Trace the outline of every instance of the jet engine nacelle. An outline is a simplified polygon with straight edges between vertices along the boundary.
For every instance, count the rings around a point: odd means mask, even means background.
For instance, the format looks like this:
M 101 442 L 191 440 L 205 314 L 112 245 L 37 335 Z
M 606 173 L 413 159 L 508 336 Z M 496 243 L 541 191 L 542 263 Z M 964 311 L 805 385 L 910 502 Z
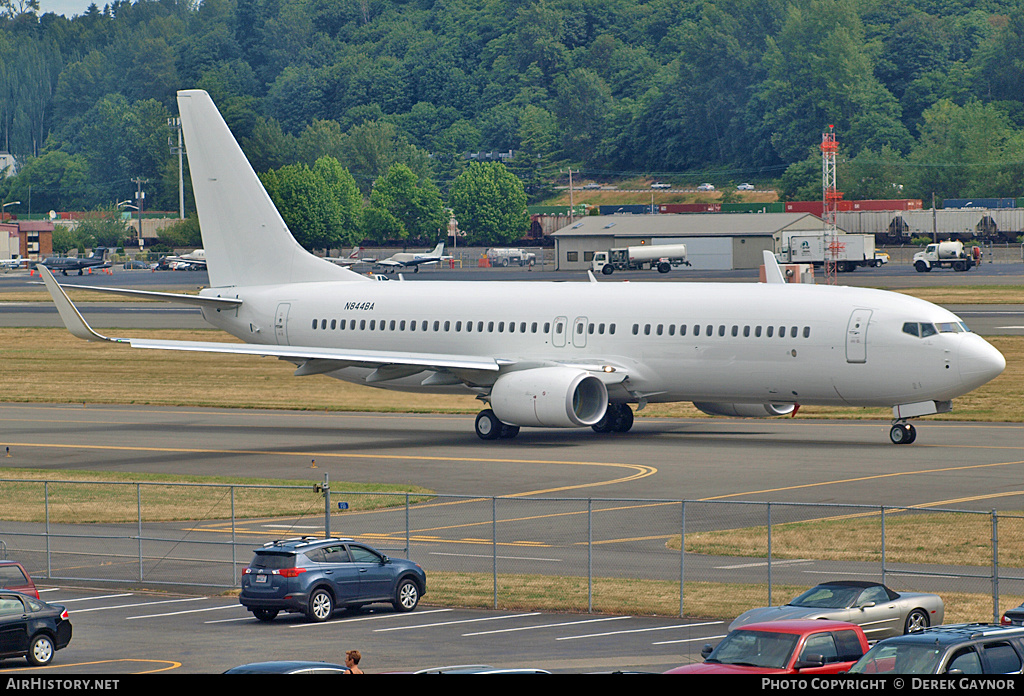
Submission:
M 608 395 L 606 387 L 598 378 L 583 370 L 565 367 L 543 367 L 511 372 L 499 377 L 493 386 L 490 396 L 490 406 L 499 420 L 510 425 L 546 427 L 589 427 L 601 420 L 608 405 Z
M 694 402 L 695 407 L 707 414 L 733 417 L 758 418 L 787 415 L 794 411 L 794 404 L 748 403 L 728 403 Z

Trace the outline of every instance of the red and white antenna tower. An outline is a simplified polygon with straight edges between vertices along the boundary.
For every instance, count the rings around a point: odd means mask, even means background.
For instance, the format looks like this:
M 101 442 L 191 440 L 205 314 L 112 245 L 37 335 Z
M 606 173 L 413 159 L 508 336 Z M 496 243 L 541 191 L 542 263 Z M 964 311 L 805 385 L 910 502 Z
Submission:
M 836 222 L 839 202 L 844 194 L 836 190 L 836 156 L 838 149 L 838 143 L 836 139 L 833 125 L 829 125 L 829 130 L 823 133 L 821 146 L 822 154 L 823 212 L 824 232 L 824 264 L 826 283 L 831 284 L 837 284 L 836 272 L 837 260 L 844 245 L 838 238 Z

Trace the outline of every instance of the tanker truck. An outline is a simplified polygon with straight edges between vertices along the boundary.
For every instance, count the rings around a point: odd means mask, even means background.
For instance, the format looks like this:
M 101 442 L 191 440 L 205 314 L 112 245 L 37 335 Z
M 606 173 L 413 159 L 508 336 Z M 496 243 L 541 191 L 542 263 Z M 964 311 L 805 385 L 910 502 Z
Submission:
M 975 265 L 980 262 L 981 254 L 981 247 L 965 247 L 961 241 L 944 241 L 927 245 L 924 250 L 916 253 L 913 258 L 914 267 L 919 272 L 929 272 L 933 267 L 944 268 L 951 268 L 956 271 L 968 271 Z
M 661 273 L 667 273 L 674 267 L 690 265 L 686 255 L 686 244 L 668 244 L 666 245 L 636 246 L 621 248 L 614 248 L 607 251 L 595 252 L 592 261 L 592 271 L 608 275 L 612 274 L 616 270 L 656 270 Z

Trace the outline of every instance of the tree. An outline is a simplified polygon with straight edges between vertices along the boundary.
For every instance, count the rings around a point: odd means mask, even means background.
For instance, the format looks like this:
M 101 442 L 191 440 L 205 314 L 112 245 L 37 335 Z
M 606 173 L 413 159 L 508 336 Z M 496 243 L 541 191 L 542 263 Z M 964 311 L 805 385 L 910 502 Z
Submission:
M 326 191 L 322 180 L 305 164 L 285 166 L 262 174 L 260 178 L 289 229 L 299 244 L 309 250 L 335 248 L 340 245 L 342 219 L 338 204 Z
M 451 206 L 461 229 L 466 232 L 469 243 L 486 246 L 506 244 L 522 237 L 529 230 L 529 217 L 526 210 L 527 199 L 522 182 L 502 164 L 474 162 L 453 182 L 450 199 Z
M 345 246 L 352 246 L 360 241 L 362 234 L 361 226 L 362 198 L 355 180 L 347 169 L 343 167 L 339 161 L 332 157 L 327 156 L 317 159 L 311 171 L 322 183 L 324 190 L 334 201 L 338 208 L 338 217 L 337 228 L 332 235 L 332 239 Z
M 370 203 L 363 214 L 363 230 L 366 236 L 379 242 L 416 238 L 437 239 L 439 230 L 445 226 L 447 219 L 438 190 L 429 179 L 421 179 L 408 166 L 397 162 L 389 169 L 388 173 L 375 182 L 370 197 Z

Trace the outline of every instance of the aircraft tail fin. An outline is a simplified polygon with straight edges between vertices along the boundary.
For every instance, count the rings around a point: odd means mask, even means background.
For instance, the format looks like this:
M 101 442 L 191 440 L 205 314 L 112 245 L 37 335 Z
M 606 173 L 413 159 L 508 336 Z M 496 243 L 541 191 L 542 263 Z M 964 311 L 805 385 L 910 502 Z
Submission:
M 443 256 L 445 244 L 446 243 L 442 242 L 437 244 L 430 254 L 430 256 L 437 257 L 439 258 Z
M 277 284 L 337 280 L 367 280 L 359 275 L 309 253 L 296 242 L 252 167 L 207 92 L 200 90 L 178 91 L 177 98 L 211 286 L 216 287 Z

